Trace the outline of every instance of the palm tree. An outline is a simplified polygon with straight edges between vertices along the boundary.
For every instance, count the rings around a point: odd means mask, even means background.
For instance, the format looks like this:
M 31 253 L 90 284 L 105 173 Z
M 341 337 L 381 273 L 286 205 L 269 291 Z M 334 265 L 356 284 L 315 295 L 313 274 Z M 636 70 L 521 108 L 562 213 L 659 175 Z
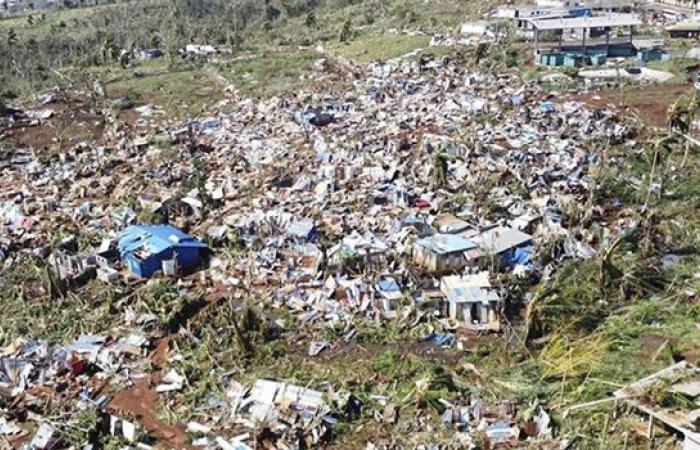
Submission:
M 7 40 L 7 44 L 11 47 L 12 47 L 18 42 L 18 38 L 16 32 L 12 28 L 8 30 Z
M 488 44 L 482 42 L 477 45 L 474 49 L 474 63 L 479 64 L 481 60 L 485 58 L 488 54 L 489 46 Z
M 440 188 L 445 186 L 447 184 L 448 166 L 448 160 L 446 155 L 442 153 L 436 153 L 434 159 L 433 166 L 434 174 L 434 180 L 436 187 Z
M 317 23 L 316 14 L 312 11 L 307 15 L 305 22 L 306 27 L 311 28 L 315 27 Z
M 348 19 L 343 25 L 339 38 L 340 42 L 345 42 L 351 39 L 352 39 L 354 33 L 353 30 L 352 22 Z

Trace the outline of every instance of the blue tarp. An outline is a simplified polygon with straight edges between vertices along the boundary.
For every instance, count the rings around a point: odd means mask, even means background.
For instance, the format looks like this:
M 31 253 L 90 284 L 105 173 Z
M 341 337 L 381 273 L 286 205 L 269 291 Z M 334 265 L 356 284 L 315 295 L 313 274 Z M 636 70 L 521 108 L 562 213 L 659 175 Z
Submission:
M 517 264 L 522 265 L 526 265 L 530 264 L 532 255 L 534 252 L 534 246 L 527 246 L 525 247 L 520 247 L 515 249 L 511 262 Z
M 434 332 L 429 334 L 425 337 L 424 342 L 432 342 L 441 347 L 445 346 L 452 347 L 456 345 L 456 338 L 454 335 L 447 333 L 443 334 Z
M 142 56 L 147 59 L 151 59 L 158 58 L 164 56 L 164 52 L 162 50 L 158 49 L 146 49 L 142 50 Z
M 168 248 L 175 246 L 182 248 L 206 248 L 206 245 L 176 228 L 169 225 L 133 225 L 128 227 L 120 233 L 119 237 L 118 248 L 121 256 L 144 247 L 151 253 L 158 253 Z
M 501 261 L 504 266 L 521 265 L 527 266 L 531 264 L 532 255 L 534 254 L 534 246 L 530 245 L 523 245 L 525 246 L 518 247 L 512 250 L 505 252 L 501 254 Z
M 554 105 L 551 101 L 544 101 L 539 104 L 539 108 L 541 112 L 546 113 L 550 113 L 555 112 L 556 109 Z
M 163 261 L 175 259 L 179 267 L 186 269 L 195 268 L 200 262 L 200 251 L 206 248 L 205 244 L 175 228 L 169 225 L 133 225 L 128 227 L 120 233 L 118 245 L 119 254 L 133 273 L 141 277 L 147 278 L 152 276 L 156 271 L 161 270 Z
M 395 292 L 400 290 L 399 286 L 394 279 L 389 278 L 385 278 L 387 279 L 380 280 L 377 285 L 380 291 L 387 292 Z
M 581 7 L 579 8 L 573 8 L 569 10 L 569 12 L 570 16 L 575 17 L 587 17 L 591 15 L 591 9 L 589 8 L 585 8 Z

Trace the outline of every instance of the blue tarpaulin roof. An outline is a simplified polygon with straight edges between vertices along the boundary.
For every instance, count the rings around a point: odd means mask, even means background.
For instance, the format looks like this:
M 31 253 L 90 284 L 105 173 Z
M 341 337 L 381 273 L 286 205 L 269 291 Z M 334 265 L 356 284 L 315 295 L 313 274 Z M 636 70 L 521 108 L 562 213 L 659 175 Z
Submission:
M 590 8 L 580 7 L 576 8 L 573 8 L 569 10 L 569 14 L 574 17 L 590 17 L 592 12 Z
M 383 279 L 378 282 L 378 287 L 381 291 L 390 292 L 399 291 L 400 289 L 398 285 L 395 280 L 390 278 L 385 278 L 387 279 Z
M 555 111 L 556 109 L 552 101 L 544 101 L 539 104 L 539 109 L 544 113 L 550 113 Z
M 177 229 L 169 225 L 133 225 L 128 227 L 120 233 L 119 238 L 118 247 L 119 251 L 122 256 L 142 248 L 153 254 L 159 253 L 164 250 L 170 247 L 206 248 L 205 244 Z
M 527 265 L 531 263 L 531 258 L 534 251 L 534 246 L 527 246 L 525 247 L 516 248 L 511 259 L 510 257 L 510 262 L 522 265 Z

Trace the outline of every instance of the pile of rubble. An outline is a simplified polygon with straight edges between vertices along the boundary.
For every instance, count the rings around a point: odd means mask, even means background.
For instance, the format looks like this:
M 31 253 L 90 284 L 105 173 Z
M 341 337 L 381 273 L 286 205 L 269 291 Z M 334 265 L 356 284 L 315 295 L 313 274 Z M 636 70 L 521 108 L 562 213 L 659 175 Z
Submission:
M 426 338 L 438 345 L 462 345 L 479 334 L 502 331 L 503 299 L 510 289 L 503 275 L 520 277 L 533 284 L 549 277 L 564 259 L 593 257 L 600 241 L 618 232 L 626 219 L 591 203 L 591 168 L 605 156 L 600 143 L 622 143 L 635 151 L 634 131 L 611 112 L 553 98 L 513 73 L 489 75 L 469 70 L 451 58 L 433 60 L 422 58 L 420 62 L 375 63 L 343 93 L 312 91 L 256 102 L 233 93 L 211 110 L 211 117 L 176 123 L 160 116 L 144 115 L 135 130 L 115 122 L 102 143 L 88 143 L 58 154 L 50 163 L 32 149 L 20 149 L 3 163 L 0 197 L 0 260 L 6 269 L 28 255 L 49 267 L 65 291 L 87 283 L 124 283 L 153 276 L 186 277 L 191 288 L 270 298 L 275 308 L 297 316 L 300 329 L 331 328 L 344 331 L 343 340 L 352 341 L 358 323 L 411 318 L 410 324 L 430 323 L 434 333 Z M 78 393 L 74 409 L 102 408 L 107 400 L 91 384 L 97 379 L 126 385 L 146 369 L 148 338 L 137 333 L 118 338 L 86 335 L 67 345 L 31 341 L 1 349 L 3 396 L 29 403 Z M 330 438 L 329 431 L 338 418 L 324 398 L 337 395 L 261 379 L 249 391 L 233 381 L 223 409 L 212 413 L 218 420 L 189 426 L 204 436 L 191 443 L 208 448 L 247 448 L 254 433 L 235 440 L 213 436 L 233 423 L 253 431 L 263 422 L 275 437 L 277 448 L 308 448 Z M 507 422 L 483 423 L 473 407 L 448 406 L 445 422 L 463 425 L 461 433 L 481 428 L 493 440 L 522 438 Z M 44 423 L 28 448 L 51 449 L 55 425 Z M 186 382 L 180 374 L 168 372 L 158 390 L 164 394 Z M 0 434 L 18 432 L 12 417 L 5 417 Z M 330 344 L 311 340 L 309 354 L 315 357 Z M 81 234 L 55 240 L 58 231 L 79 230 Z M 552 434 L 543 415 L 541 430 L 528 436 Z M 130 421 L 116 427 L 135 437 Z M 80 389 L 64 386 L 68 372 Z M 90 250 L 76 242 L 101 242 Z

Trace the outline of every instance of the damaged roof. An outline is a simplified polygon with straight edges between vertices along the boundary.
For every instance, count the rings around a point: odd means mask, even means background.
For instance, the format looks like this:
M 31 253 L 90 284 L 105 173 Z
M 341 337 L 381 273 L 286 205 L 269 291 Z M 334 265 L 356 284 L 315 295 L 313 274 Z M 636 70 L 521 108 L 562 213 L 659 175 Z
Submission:
M 118 245 L 119 250 L 122 255 L 133 252 L 140 249 L 144 249 L 150 253 L 155 254 L 159 253 L 166 249 L 173 247 L 188 248 L 198 248 L 202 249 L 208 246 L 195 238 L 169 225 L 133 225 L 128 227 L 120 233 Z

